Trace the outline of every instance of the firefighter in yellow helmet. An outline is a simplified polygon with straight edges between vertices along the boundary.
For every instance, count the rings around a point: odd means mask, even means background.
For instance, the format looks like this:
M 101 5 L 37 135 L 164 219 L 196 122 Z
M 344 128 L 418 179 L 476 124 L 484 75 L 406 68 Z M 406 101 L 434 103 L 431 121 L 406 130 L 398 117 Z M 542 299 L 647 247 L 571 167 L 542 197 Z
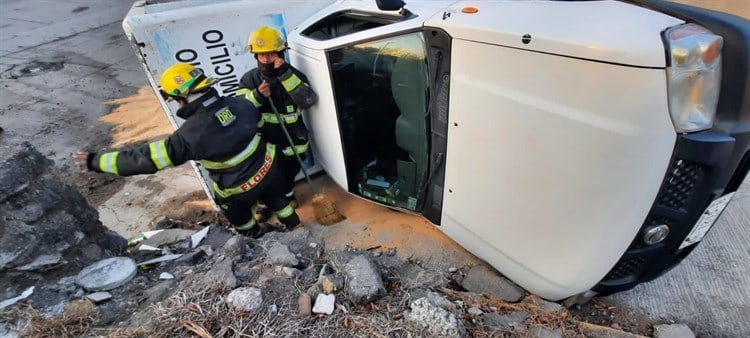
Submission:
M 308 132 L 302 118 L 302 109 L 306 109 L 316 103 L 318 98 L 310 86 L 307 78 L 303 73 L 286 62 L 283 55 L 287 45 L 279 31 L 267 26 L 261 26 L 250 34 L 246 47 L 254 56 L 257 61 L 257 67 L 244 74 L 240 81 L 240 89 L 237 93 L 237 97 L 246 97 L 261 113 L 261 132 L 271 143 L 276 144 L 280 152 L 279 161 L 281 170 L 285 179 L 284 185 L 286 194 L 292 205 L 296 207 L 296 199 L 293 192 L 294 181 L 301 168 L 295 157 L 295 150 L 304 160 L 309 144 Z M 258 221 L 264 221 L 270 217 L 273 210 L 260 206 L 255 216 Z M 287 139 L 280 125 L 283 121 L 293 140 L 292 145 Z M 271 107 L 272 103 L 284 120 L 279 121 Z
M 124 176 L 152 173 L 182 164 L 190 160 L 197 160 L 208 171 L 213 184 L 216 199 L 223 213 L 238 232 L 254 237 L 275 229 L 267 223 L 257 224 L 250 209 L 259 199 L 263 199 L 269 206 L 278 210 L 279 219 L 288 229 L 299 225 L 299 218 L 284 196 L 285 192 L 278 164 L 277 147 L 263 139 L 258 132 L 259 111 L 245 99 L 230 97 L 222 97 L 212 86 L 216 81 L 205 76 L 202 70 L 181 62 L 170 67 L 162 74 L 160 82 L 162 95 L 165 99 L 177 101 L 179 106 L 177 114 L 186 121 L 170 136 L 130 150 L 116 151 L 102 153 L 78 152 L 73 155 L 75 161 L 82 169 Z

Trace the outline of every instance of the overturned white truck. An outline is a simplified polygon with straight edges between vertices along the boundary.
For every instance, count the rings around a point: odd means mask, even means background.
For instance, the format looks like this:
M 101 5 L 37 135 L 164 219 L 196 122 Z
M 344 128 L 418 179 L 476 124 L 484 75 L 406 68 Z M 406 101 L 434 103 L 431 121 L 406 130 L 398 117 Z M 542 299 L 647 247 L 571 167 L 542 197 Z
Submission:
M 337 184 L 354 195 L 407 212 L 421 214 L 450 237 L 526 289 L 551 300 L 617 292 L 660 276 L 692 251 L 728 203 L 750 169 L 750 22 L 734 16 L 657 0 L 545 1 L 446 1 L 373 1 L 183 1 L 138 1 L 122 23 L 155 91 L 159 74 L 173 62 L 193 63 L 219 79 L 219 89 L 228 96 L 237 91 L 239 77 L 256 63 L 244 50 L 248 34 L 262 24 L 276 27 L 288 36 L 288 61 L 307 74 L 321 101 L 303 116 L 312 133 L 314 160 Z M 174 116 L 176 107 L 162 101 L 175 126 L 181 122 Z

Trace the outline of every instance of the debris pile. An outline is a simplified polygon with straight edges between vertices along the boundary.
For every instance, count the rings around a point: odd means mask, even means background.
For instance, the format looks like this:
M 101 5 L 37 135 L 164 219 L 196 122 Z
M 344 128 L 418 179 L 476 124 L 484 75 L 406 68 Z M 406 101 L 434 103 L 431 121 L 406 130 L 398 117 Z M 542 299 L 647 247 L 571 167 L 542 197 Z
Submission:
M 393 247 L 386 251 L 328 247 L 314 224 L 287 232 L 269 232 L 257 240 L 238 235 L 217 223 L 194 229 L 174 228 L 181 221 L 159 218 L 153 229 L 127 241 L 98 224 L 96 213 L 79 195 L 48 175 L 50 164 L 37 152 L 27 146 L 8 159 L 17 165 L 0 166 L 0 206 L 4 216 L 0 220 L 0 264 L 4 288 L 0 312 L 0 335 L 39 337 L 89 335 L 117 337 L 136 337 L 345 336 L 407 336 L 476 337 L 513 336 L 536 337 L 640 337 L 620 330 L 577 321 L 564 307 L 528 294 L 516 285 L 483 266 L 452 267 L 439 272 L 417 260 L 400 258 Z M 656 333 L 678 332 L 684 334 L 686 328 L 660 327 Z

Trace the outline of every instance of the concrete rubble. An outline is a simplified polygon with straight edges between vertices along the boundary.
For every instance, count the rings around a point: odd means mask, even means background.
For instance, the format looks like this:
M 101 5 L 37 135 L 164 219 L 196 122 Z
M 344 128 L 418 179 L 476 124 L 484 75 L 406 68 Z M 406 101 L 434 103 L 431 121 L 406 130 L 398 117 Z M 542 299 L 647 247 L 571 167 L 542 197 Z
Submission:
M 0 261 L 1 281 L 10 281 L 7 276 L 33 275 L 38 280 L 45 280 L 46 273 L 66 271 L 53 279 L 16 299 L 12 299 L 34 285 L 11 285 L 3 294 L 7 308 L 13 308 L 17 302 L 33 302 L 37 294 L 61 294 L 59 309 L 68 301 L 87 299 L 108 313 L 133 303 L 140 304 L 139 312 L 122 325 L 153 325 L 150 305 L 165 306 L 194 290 L 201 290 L 225 303 L 233 311 L 252 314 L 277 315 L 293 313 L 295 318 L 347 316 L 352 311 L 389 312 L 400 300 L 391 298 L 400 290 L 408 292 L 411 300 L 397 313 L 388 313 L 393 323 L 419 336 L 464 337 L 478 331 L 535 337 L 562 337 L 566 331 L 534 322 L 537 317 L 566 318 L 568 311 L 558 304 L 529 294 L 482 265 L 433 269 L 418 261 L 406 260 L 397 256 L 394 248 L 371 250 L 362 249 L 328 250 L 326 241 L 306 226 L 290 232 L 271 232 L 255 240 L 238 235 L 217 224 L 210 224 L 196 230 L 172 228 L 145 232 L 131 240 L 131 257 L 121 256 L 128 242 L 113 234 L 96 221 L 96 213 L 81 199 L 50 178 L 46 172 L 44 158 L 27 147 L 17 160 L 29 162 L 26 169 L 12 174 L 27 179 L 18 181 L 0 180 L 0 201 L 35 198 L 40 204 L 35 207 L 14 208 L 9 202 L 0 204 L 4 212 L 20 213 L 19 222 L 6 225 L 5 232 L 0 234 Z M 589 337 L 632 338 L 638 336 L 623 331 L 591 324 L 572 321 L 581 333 Z M 658 337 L 673 338 L 690 332 L 688 327 L 672 325 L 654 328 Z M 67 201 L 47 201 L 32 193 L 30 186 L 45 185 Z M 40 244 L 50 240 L 57 244 L 54 252 Z M 50 207 L 78 200 L 60 210 Z M 80 273 L 70 265 L 86 263 Z M 31 232 L 29 223 L 40 226 L 39 231 Z M 7 234 L 18 236 L 22 241 L 8 239 Z M 169 220 L 169 226 L 185 223 Z M 54 210 L 56 218 L 44 216 Z M 159 224 L 165 224 L 168 218 L 162 218 Z M 5 329 L 13 323 L 1 323 Z M 455 289 L 458 284 L 466 291 Z

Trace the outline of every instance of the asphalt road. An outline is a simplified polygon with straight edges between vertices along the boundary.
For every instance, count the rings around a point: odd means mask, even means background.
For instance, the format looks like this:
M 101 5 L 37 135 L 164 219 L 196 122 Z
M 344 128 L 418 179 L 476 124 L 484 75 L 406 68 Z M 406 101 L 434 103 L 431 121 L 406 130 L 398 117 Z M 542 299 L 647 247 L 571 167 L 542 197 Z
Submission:
M 29 141 L 61 166 L 68 162 L 67 157 L 89 133 L 107 132 L 96 119 L 109 109 L 103 101 L 132 94 L 139 87 L 146 85 L 146 80 L 119 24 L 130 7 L 130 1 L 84 1 L 0 0 L 0 125 L 5 129 L 0 142 Z M 732 202 L 703 242 L 681 265 L 655 281 L 641 285 L 630 291 L 607 297 L 621 306 L 643 312 L 648 317 L 687 324 L 703 337 L 750 337 L 750 223 L 750 184 L 746 181 Z M 56 130 L 60 125 L 60 119 L 74 120 L 77 130 Z M 58 137 L 63 142 L 51 142 L 43 136 L 57 133 L 67 134 Z M 46 65 L 44 69 L 33 67 L 40 64 Z M 729 2 L 742 0 L 715 0 Z

